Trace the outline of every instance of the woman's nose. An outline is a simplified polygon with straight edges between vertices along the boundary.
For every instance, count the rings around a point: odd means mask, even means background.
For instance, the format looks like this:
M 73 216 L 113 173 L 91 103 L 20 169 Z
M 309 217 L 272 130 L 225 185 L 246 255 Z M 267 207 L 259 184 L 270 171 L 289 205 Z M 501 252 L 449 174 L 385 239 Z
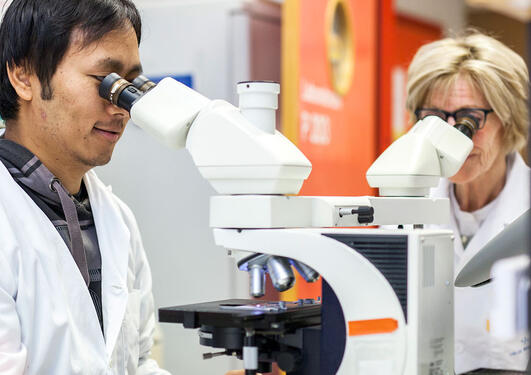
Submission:
M 453 116 L 448 116 L 447 120 L 446 120 L 448 124 L 452 125 L 453 126 L 454 126 L 456 122 Z

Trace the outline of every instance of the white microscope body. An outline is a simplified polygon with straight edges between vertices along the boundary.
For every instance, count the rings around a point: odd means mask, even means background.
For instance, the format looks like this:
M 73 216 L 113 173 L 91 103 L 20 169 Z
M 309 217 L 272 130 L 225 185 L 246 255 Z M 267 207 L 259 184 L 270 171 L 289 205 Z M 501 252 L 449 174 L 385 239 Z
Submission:
M 99 94 L 130 111 L 132 121 L 171 147 L 188 148 L 199 170 L 219 194 L 211 199 L 210 219 L 216 243 L 233 253 L 241 269 L 251 271 L 251 293 L 256 296 L 263 293 L 263 277 L 267 270 L 283 289 L 292 285 L 290 259 L 301 273 L 314 270 L 321 275 L 337 298 L 343 318 L 337 340 L 336 358 L 321 365 L 317 373 L 350 375 L 389 374 L 424 375 L 453 373 L 453 239 L 451 231 L 422 229 L 422 224 L 443 224 L 449 221 L 449 200 L 427 198 L 429 188 L 437 185 L 441 176 L 451 176 L 459 170 L 472 148 L 472 141 L 456 129 L 436 117 L 430 117 L 418 122 L 411 131 L 391 145 L 375 162 L 367 173 L 368 184 L 380 190 L 381 197 L 295 197 L 311 170 L 311 164 L 301 152 L 275 128 L 275 113 L 279 88 L 276 83 L 246 82 L 239 84 L 240 109 L 222 101 L 212 101 L 168 77 L 144 94 L 136 94 L 120 81 L 106 77 Z M 343 228 L 356 225 L 406 225 L 402 230 Z M 269 259 L 286 260 L 281 268 L 269 263 Z M 253 370 L 253 363 L 244 359 L 246 369 Z M 261 263 L 252 262 L 258 258 L 262 259 Z

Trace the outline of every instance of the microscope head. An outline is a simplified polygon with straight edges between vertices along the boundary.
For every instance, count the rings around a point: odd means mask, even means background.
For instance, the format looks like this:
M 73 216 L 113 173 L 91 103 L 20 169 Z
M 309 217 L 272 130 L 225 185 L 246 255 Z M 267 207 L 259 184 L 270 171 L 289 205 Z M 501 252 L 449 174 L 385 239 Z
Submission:
M 417 122 L 410 131 L 391 144 L 377 159 L 368 170 L 366 175 L 369 185 L 374 188 L 379 188 L 380 196 L 428 196 L 430 188 L 437 186 L 441 177 L 450 177 L 457 173 L 467 158 L 473 147 L 473 143 L 471 139 L 477 128 L 477 122 L 473 119 L 466 119 L 453 126 L 436 116 L 429 116 Z
M 114 104 L 129 111 L 133 122 L 167 146 L 178 149 L 187 148 L 200 173 L 219 194 L 228 195 L 278 195 L 297 194 L 311 171 L 311 163 L 297 147 L 276 129 L 275 114 L 278 104 L 279 84 L 272 82 L 243 82 L 238 85 L 238 92 L 240 96 L 240 108 L 235 107 L 229 103 L 221 100 L 211 100 L 181 83 L 168 77 L 155 84 L 144 77 L 135 79 L 132 84 L 113 72 L 104 78 L 100 86 L 100 96 Z

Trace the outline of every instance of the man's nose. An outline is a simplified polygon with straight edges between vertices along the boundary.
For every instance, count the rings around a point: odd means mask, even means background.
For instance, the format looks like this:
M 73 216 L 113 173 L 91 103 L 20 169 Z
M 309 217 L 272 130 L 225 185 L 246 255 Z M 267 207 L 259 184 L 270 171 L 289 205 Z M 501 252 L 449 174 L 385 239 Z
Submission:
M 129 112 L 126 110 L 121 108 L 116 105 L 109 102 L 107 102 L 106 105 L 107 108 L 106 109 L 109 114 L 113 116 L 118 116 L 128 118 L 129 116 Z

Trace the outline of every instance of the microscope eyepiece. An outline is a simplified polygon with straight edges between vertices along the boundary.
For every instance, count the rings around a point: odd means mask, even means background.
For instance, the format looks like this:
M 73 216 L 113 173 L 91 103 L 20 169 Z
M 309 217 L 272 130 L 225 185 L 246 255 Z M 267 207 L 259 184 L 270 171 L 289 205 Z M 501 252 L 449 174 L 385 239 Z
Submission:
M 143 92 L 147 92 L 148 91 L 152 88 L 156 86 L 156 84 L 143 75 L 139 75 L 131 82 L 136 88 Z
M 101 82 L 99 89 L 99 95 L 103 98 L 108 100 L 115 104 L 117 103 L 113 100 L 118 96 L 114 94 L 116 94 L 117 90 L 122 89 L 122 85 L 126 85 L 128 82 L 116 73 L 111 73 L 104 78 Z
M 466 116 L 468 117 L 463 117 L 459 119 L 459 121 L 453 126 L 456 128 L 464 134 L 471 139 L 479 127 L 479 125 L 478 120 L 473 117 Z
M 121 108 L 125 109 L 129 112 L 134 102 L 144 94 L 132 84 L 115 73 L 111 73 L 103 79 L 99 87 L 99 95 L 103 98 L 110 101 L 113 104 Z

